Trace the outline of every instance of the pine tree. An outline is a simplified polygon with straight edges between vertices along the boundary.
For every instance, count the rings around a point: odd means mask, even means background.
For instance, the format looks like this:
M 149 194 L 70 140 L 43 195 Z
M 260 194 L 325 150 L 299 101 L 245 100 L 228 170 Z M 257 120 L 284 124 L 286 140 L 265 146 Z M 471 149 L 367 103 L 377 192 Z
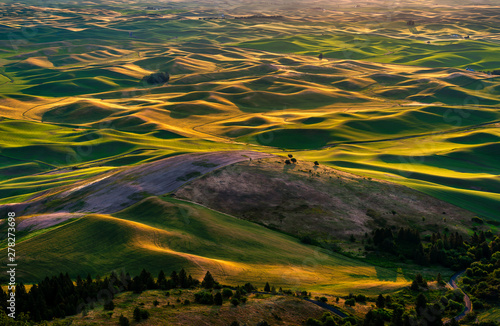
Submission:
M 179 278 L 176 271 L 175 270 L 171 273 L 170 278 L 171 279 L 174 286 L 174 287 L 178 287 L 180 285 Z
M 379 295 L 376 301 L 376 306 L 379 308 L 384 308 L 385 306 L 385 300 L 383 296 L 381 295 L 383 294 L 379 294 Z
M 162 290 L 165 290 L 166 288 L 166 276 L 163 270 L 160 270 L 159 274 L 158 275 L 157 283 L 157 287 Z
M 214 279 L 209 271 L 208 270 L 202 282 L 202 286 L 207 289 L 212 289 L 215 285 L 216 283 Z
M 417 296 L 416 301 L 416 309 L 417 315 L 419 315 L 423 314 L 427 307 L 427 300 L 425 296 L 421 293 Z
M 186 271 L 182 268 L 179 273 L 179 283 L 181 288 L 187 288 L 189 287 L 188 283 L 188 279 Z
M 270 292 L 271 291 L 270 286 L 268 282 L 266 282 L 266 284 L 264 288 L 264 292 Z

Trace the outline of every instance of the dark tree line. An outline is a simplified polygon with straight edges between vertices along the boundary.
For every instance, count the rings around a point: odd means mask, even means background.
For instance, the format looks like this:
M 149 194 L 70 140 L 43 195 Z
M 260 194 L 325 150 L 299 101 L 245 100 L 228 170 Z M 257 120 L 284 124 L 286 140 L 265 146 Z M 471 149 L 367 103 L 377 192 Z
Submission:
M 51 320 L 55 318 L 62 318 L 92 309 L 98 304 L 102 304 L 109 310 L 115 294 L 124 291 L 132 291 L 139 293 L 145 290 L 158 289 L 167 290 L 177 288 L 193 288 L 200 285 L 200 281 L 194 279 L 182 268 L 178 273 L 174 270 L 168 279 L 164 272 L 160 271 L 156 281 L 151 273 L 143 269 L 141 273 L 133 278 L 128 273 L 119 275 L 114 272 L 108 277 L 102 278 L 97 275 L 94 280 L 89 273 L 85 279 L 77 275 L 76 282 L 72 281 L 68 274 L 61 273 L 57 276 L 47 277 L 37 284 L 33 285 L 28 293 L 23 283 L 19 283 L 15 288 L 16 306 L 16 314 L 29 313 L 31 320 L 38 322 L 45 320 Z M 8 314 L 7 301 L 9 294 L 0 289 L 0 307 Z M 201 285 L 210 288 L 217 284 L 208 271 Z
M 409 228 L 400 228 L 396 234 L 389 228 L 380 228 L 373 231 L 372 236 L 372 247 L 370 244 L 366 245 L 366 250 L 378 250 L 401 256 L 413 260 L 420 265 L 439 264 L 456 270 L 460 270 L 469 266 L 475 259 L 468 254 L 469 243 L 465 242 L 462 236 L 456 232 L 448 234 L 434 233 L 424 242 L 421 238 L 418 230 Z M 485 243 L 485 232 L 479 234 L 475 234 L 471 239 L 472 243 L 478 242 Z

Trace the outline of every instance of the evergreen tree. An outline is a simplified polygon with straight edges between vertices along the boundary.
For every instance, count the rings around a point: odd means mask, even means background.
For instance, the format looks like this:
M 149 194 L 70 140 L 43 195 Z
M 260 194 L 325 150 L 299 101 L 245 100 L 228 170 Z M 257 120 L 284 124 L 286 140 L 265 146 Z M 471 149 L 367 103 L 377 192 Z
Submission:
M 179 284 L 181 288 L 187 288 L 189 287 L 188 283 L 188 279 L 187 274 L 183 268 L 182 268 L 179 273 Z
M 270 286 L 268 282 L 267 281 L 264 288 L 264 292 L 270 292 L 271 291 Z
M 158 275 L 157 284 L 157 288 L 162 289 L 160 290 L 165 290 L 166 288 L 166 276 L 163 270 L 160 270 L 159 274 Z
M 216 282 L 209 271 L 208 270 L 202 282 L 202 286 L 207 289 L 211 289 L 215 286 Z
M 171 273 L 170 278 L 172 282 L 174 287 L 176 287 L 180 286 L 179 278 L 176 271 L 175 270 Z
M 425 296 L 421 293 L 417 296 L 416 300 L 416 304 L 415 308 L 416 308 L 417 315 L 421 315 L 422 314 L 426 311 L 427 305 L 427 300 Z
M 384 308 L 385 306 L 385 300 L 383 296 L 381 295 L 383 294 L 379 294 L 379 295 L 376 301 L 376 306 L 379 308 Z

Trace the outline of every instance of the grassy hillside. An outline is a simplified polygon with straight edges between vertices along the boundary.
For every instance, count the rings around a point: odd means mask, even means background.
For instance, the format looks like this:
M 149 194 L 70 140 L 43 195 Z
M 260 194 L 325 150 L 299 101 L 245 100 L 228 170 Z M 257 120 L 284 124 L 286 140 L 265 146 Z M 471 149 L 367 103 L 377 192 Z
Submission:
M 327 253 L 321 249 L 301 244 L 296 239 L 251 223 L 193 204 L 167 198 L 150 197 L 133 206 L 113 215 L 90 214 L 20 242 L 16 246 L 18 251 L 23 253 L 23 266 L 19 268 L 19 276 L 26 282 L 41 280 L 55 269 L 62 272 L 67 272 L 72 276 L 100 273 L 104 274 L 116 269 L 123 269 L 132 274 L 138 274 L 143 267 L 156 273 L 161 269 L 168 271 L 186 268 L 196 277 L 201 277 L 208 269 L 221 281 L 233 283 L 246 279 L 260 286 L 267 281 L 289 287 L 298 287 L 316 291 L 345 294 L 353 290 L 368 293 L 393 290 L 408 284 L 401 271 L 376 267 L 333 253 Z
M 418 229 L 421 233 L 438 232 L 447 229 L 452 232 L 468 233 L 472 225 L 471 219 L 475 214 L 405 187 L 371 178 L 361 177 L 302 160 L 300 153 L 295 156 L 298 160 L 296 164 L 286 165 L 284 157 L 266 158 L 248 162 L 243 162 L 217 170 L 187 184 L 175 192 L 176 196 L 197 202 L 206 206 L 301 237 L 309 236 L 314 239 L 323 239 L 330 243 L 342 239 L 346 242 L 352 234 L 359 242 L 375 228 L 386 227 L 397 229 L 401 227 L 410 227 Z

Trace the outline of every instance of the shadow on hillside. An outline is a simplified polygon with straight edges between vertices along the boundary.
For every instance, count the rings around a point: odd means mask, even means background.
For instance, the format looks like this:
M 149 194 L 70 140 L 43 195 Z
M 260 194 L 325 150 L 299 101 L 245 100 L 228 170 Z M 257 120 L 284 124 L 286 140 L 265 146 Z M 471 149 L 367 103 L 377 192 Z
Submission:
M 396 282 L 398 274 L 396 270 L 392 270 L 387 268 L 383 268 L 381 267 L 375 266 L 375 268 L 378 280 L 383 281 L 385 281 Z

